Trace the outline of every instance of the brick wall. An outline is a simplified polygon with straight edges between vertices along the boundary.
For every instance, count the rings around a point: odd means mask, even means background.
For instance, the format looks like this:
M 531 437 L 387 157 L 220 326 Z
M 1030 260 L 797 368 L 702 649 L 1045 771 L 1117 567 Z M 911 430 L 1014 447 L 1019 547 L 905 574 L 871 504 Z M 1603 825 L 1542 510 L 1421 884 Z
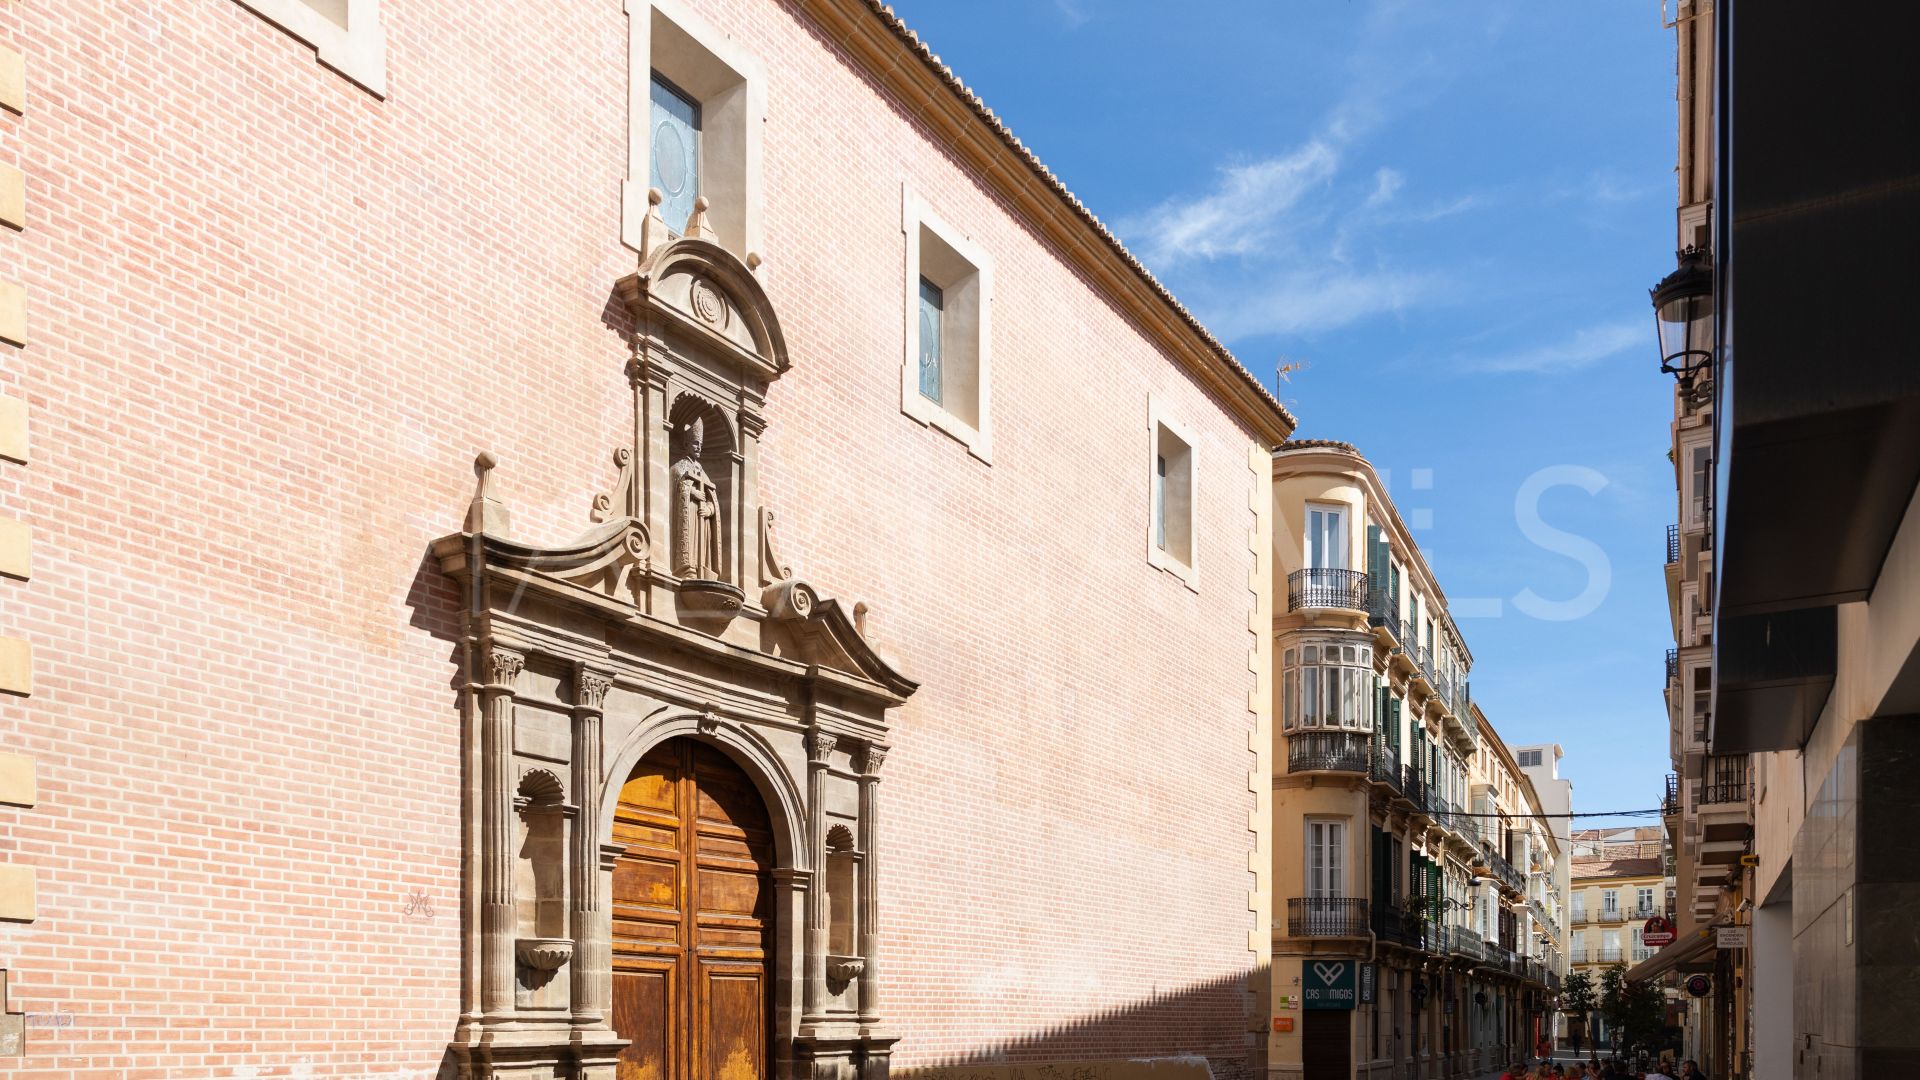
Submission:
M 0 700 L 0 742 L 39 759 L 39 805 L 0 817 L 5 857 L 39 870 L 39 919 L 0 927 L 13 1008 L 52 1015 L 0 1076 L 432 1076 L 458 1003 L 459 770 L 451 589 L 424 560 L 427 541 L 457 528 L 479 447 L 501 456 L 495 479 L 521 536 L 556 541 L 580 530 L 624 423 L 623 342 L 611 288 L 634 258 L 617 240 L 625 144 L 625 17 L 617 0 L 565 4 L 385 2 L 389 96 L 381 101 L 316 63 L 309 49 L 230 0 L 13 1 L 0 5 L 0 42 L 23 53 L 33 107 L 0 130 L 26 174 L 32 228 L 10 239 L 32 312 L 32 341 L 0 378 L 34 415 L 34 464 L 0 472 L 0 512 L 35 525 L 34 576 L 0 594 L 0 631 L 35 643 L 34 696 Z M 871 603 L 879 642 L 924 689 L 898 714 L 883 792 L 886 1013 L 903 1038 L 898 1063 L 1199 1052 L 1226 1062 L 1247 1045 L 1240 977 L 1249 965 L 1249 606 L 1248 435 L 788 7 L 766 0 L 697 5 L 767 64 L 766 275 L 795 363 L 770 396 L 762 486 L 782 518 L 784 554 L 827 591 Z M 899 413 L 902 179 L 996 258 L 993 465 Z M 1199 434 L 1199 592 L 1145 563 L 1148 392 Z

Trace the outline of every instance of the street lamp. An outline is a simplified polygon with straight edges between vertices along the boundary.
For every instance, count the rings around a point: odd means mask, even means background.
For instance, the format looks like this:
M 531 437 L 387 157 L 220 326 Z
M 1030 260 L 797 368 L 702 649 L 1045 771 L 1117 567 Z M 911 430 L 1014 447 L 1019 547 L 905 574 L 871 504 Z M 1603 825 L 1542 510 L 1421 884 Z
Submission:
M 1683 386 L 1690 386 L 1701 371 L 1710 367 L 1713 357 L 1713 276 L 1709 254 L 1704 248 L 1690 247 L 1677 253 L 1678 267 L 1649 291 L 1655 311 L 1662 371 L 1676 376 Z

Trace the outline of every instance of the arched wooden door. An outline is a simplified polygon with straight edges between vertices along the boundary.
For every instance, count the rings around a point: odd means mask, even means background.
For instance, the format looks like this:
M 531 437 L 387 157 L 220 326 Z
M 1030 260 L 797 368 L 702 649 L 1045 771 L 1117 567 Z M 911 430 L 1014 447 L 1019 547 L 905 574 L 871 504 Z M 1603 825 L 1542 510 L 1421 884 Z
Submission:
M 619 1080 L 763 1080 L 771 1074 L 769 1058 L 774 917 L 770 872 L 775 860 L 767 808 L 750 778 L 721 751 L 685 737 L 657 746 L 638 763 L 622 788 L 613 826 L 613 842 L 628 846 L 613 871 L 611 920 L 613 1028 L 632 1044 L 620 1056 Z

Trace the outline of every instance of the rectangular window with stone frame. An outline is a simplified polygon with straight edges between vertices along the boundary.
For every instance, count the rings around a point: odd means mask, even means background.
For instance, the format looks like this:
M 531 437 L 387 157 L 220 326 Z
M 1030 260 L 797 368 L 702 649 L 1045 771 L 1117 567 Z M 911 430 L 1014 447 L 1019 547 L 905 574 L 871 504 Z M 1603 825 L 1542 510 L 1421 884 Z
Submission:
M 906 352 L 902 372 L 902 411 L 910 417 L 957 440 L 981 461 L 991 462 L 991 411 L 990 407 L 992 266 L 986 253 L 961 232 L 938 217 L 911 190 L 903 190 L 903 228 L 906 251 Z
M 760 243 L 762 133 L 767 123 L 765 69 L 759 59 L 744 49 L 737 37 L 712 26 L 680 0 L 633 0 L 625 5 L 629 13 L 629 65 L 636 74 L 630 90 L 627 176 L 622 188 L 622 240 L 645 252 L 642 223 L 656 211 L 668 234 L 685 235 L 699 199 L 707 202 L 702 235 L 752 266 Z M 660 204 L 649 207 L 649 192 L 659 192 Z

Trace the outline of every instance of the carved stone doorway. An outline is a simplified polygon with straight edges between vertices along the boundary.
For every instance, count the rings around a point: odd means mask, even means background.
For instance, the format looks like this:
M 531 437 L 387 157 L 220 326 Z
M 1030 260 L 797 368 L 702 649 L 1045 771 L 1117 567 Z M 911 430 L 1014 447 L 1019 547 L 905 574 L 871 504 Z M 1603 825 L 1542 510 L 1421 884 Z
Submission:
M 752 779 L 723 752 L 695 739 L 681 736 L 657 745 L 638 762 L 622 787 L 613 823 L 613 842 L 626 848 L 614 863 L 611 900 L 612 1026 L 630 1044 L 619 1056 L 619 1080 L 764 1080 L 769 1074 L 772 999 L 769 957 L 774 955 L 774 841 L 768 811 Z

